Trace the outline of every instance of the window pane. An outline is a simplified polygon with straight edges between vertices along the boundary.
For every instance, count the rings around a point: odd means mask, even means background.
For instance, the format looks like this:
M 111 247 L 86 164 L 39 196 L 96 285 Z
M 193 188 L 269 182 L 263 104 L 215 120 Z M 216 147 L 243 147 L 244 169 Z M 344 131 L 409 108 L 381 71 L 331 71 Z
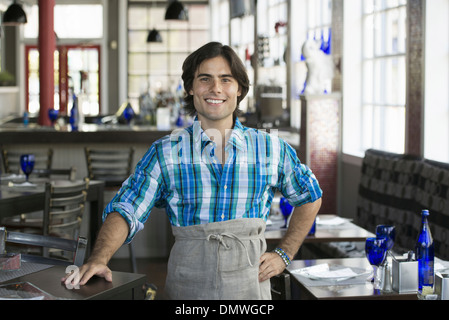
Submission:
M 129 100 L 135 111 L 139 112 L 140 108 L 138 97 L 149 90 L 152 97 L 157 98 L 158 93 L 162 91 L 174 91 L 178 84 L 182 70 L 182 64 L 189 53 L 206 43 L 209 39 L 209 5 L 186 5 L 189 15 L 189 21 L 168 21 L 164 20 L 166 6 L 161 3 L 143 3 L 135 4 L 130 1 L 128 11 L 128 44 L 129 66 L 128 70 Z M 148 32 L 154 28 L 158 30 L 162 38 L 162 43 L 147 43 Z
M 406 82 L 405 33 L 406 27 L 405 20 L 406 10 L 398 0 L 365 0 L 363 11 L 363 69 L 362 86 L 363 90 L 362 103 L 362 121 L 363 125 L 362 144 L 362 149 L 373 148 L 394 152 L 403 152 L 405 139 L 405 110 Z
M 365 106 L 363 116 L 363 137 L 364 149 L 373 148 L 392 152 L 403 153 L 404 151 L 405 129 L 405 107 L 395 107 L 373 106 Z
M 364 22 L 364 30 L 367 30 L 364 34 L 363 41 L 364 46 L 363 49 L 363 53 L 365 58 L 372 58 L 374 50 L 373 49 L 374 42 L 373 34 L 374 36 L 373 29 L 373 15 L 370 15 L 365 17 Z
M 147 68 L 148 70 L 148 59 L 147 54 L 143 53 L 129 53 L 128 58 L 129 56 L 129 59 L 128 70 L 130 74 L 135 74 L 144 73 L 145 75 Z
M 148 16 L 148 11 L 145 7 L 137 6 L 130 6 L 128 10 L 128 24 L 130 29 L 149 29 L 153 27 L 149 25 Z
M 103 34 L 103 5 L 55 5 L 54 12 L 54 22 L 56 35 L 61 38 L 102 38 Z
M 373 68 L 373 64 L 371 60 L 369 60 L 364 63 L 363 76 L 363 102 L 366 103 L 371 103 L 374 99 L 373 91 L 374 89 L 374 85 L 373 83 L 374 79 Z

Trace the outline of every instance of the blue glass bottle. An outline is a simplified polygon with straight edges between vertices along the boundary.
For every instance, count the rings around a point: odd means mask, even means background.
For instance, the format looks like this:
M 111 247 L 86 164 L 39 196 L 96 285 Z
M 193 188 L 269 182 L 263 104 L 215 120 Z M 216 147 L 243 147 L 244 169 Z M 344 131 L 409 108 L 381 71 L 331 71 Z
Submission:
M 416 243 L 415 250 L 415 256 L 418 263 L 419 285 L 419 291 L 422 291 L 423 287 L 433 287 L 434 281 L 434 245 L 431 233 L 428 222 L 429 210 L 422 210 L 422 218 L 421 229 Z
M 73 103 L 70 114 L 70 118 L 69 121 L 73 132 L 74 131 L 78 131 L 79 120 L 78 105 L 78 100 L 75 94 L 73 96 Z

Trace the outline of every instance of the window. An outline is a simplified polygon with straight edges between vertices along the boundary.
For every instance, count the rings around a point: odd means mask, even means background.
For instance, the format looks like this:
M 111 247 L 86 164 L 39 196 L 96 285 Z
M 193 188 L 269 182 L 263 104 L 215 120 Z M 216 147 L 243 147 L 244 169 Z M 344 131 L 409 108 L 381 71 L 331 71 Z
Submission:
M 406 85 L 406 0 L 365 0 L 361 2 L 357 0 L 350 0 L 345 2 L 344 25 L 344 50 L 345 54 L 343 63 L 345 76 L 343 88 L 344 104 L 343 121 L 345 125 L 343 129 L 343 152 L 360 156 L 368 147 L 392 152 L 403 153 L 405 146 L 405 115 Z
M 57 37 L 63 39 L 99 39 L 103 37 L 103 6 L 100 4 L 74 4 L 60 5 L 56 4 L 54 8 L 54 27 Z M 38 25 L 39 17 L 39 10 L 37 5 L 33 5 L 27 15 L 28 23 L 24 25 L 24 34 L 25 38 L 37 38 L 39 30 Z
M 78 46 L 57 46 L 54 57 L 55 85 L 54 108 L 64 113 L 68 113 L 73 103 L 73 93 L 77 96 L 81 109 L 85 115 L 99 115 L 100 96 L 99 93 L 100 86 L 99 79 L 99 62 L 100 50 L 99 46 L 80 45 Z M 32 114 L 37 114 L 40 108 L 39 71 L 39 50 L 34 46 L 26 46 L 26 63 L 27 77 L 28 81 L 26 86 L 28 94 L 26 98 L 28 107 L 27 111 Z
M 68 113 L 72 104 L 72 94 L 76 94 L 82 107 L 83 114 L 95 116 L 100 114 L 100 45 L 91 44 L 85 45 L 79 45 L 80 40 L 89 39 L 89 43 L 96 42 L 100 43 L 103 36 L 103 6 L 99 4 L 56 4 L 54 10 L 54 27 L 57 38 L 57 45 L 55 53 L 55 85 L 54 108 L 64 113 Z M 27 12 L 28 23 L 24 25 L 24 34 L 25 42 L 32 42 L 34 45 L 26 45 L 25 63 L 26 67 L 26 109 L 32 114 L 38 114 L 40 107 L 39 92 L 39 50 L 34 43 L 38 36 L 39 10 L 37 4 L 31 6 Z
M 137 3 L 130 2 L 128 10 L 128 100 L 137 113 L 140 109 L 139 98 L 144 94 L 150 94 L 152 99 L 159 97 L 155 103 L 162 102 L 166 97 L 174 95 L 181 83 L 182 63 L 189 54 L 208 42 L 210 38 L 209 31 L 209 6 L 205 4 L 189 4 L 183 3 L 189 14 L 189 21 L 165 21 L 166 5 L 159 2 Z M 162 43 L 155 42 L 147 43 L 148 32 L 154 28 L 158 30 L 162 38 Z
M 307 0 L 308 21 L 307 22 L 307 38 L 316 40 L 321 41 L 323 51 L 329 52 L 330 48 L 331 34 L 332 10 L 332 0 Z
M 424 157 L 435 160 L 445 162 L 449 162 L 449 62 L 449 43 L 447 40 L 449 37 L 449 0 L 434 0 L 426 2 L 426 31 L 425 35 L 426 39 L 425 68 L 425 96 L 424 101 L 425 105 L 424 124 Z

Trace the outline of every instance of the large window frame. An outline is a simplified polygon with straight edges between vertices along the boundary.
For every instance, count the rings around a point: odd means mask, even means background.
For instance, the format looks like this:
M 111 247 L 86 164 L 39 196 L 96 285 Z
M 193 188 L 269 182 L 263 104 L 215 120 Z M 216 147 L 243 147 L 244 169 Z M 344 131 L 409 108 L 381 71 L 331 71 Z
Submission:
M 424 103 L 425 107 L 424 112 L 424 157 L 430 159 L 442 162 L 449 162 L 449 57 L 449 43 L 447 40 L 449 36 L 449 0 L 433 0 L 426 2 L 425 55 L 425 92 Z
M 374 148 L 387 151 L 401 153 L 405 152 L 406 69 L 406 0 L 363 0 L 363 9 L 362 72 L 362 122 L 363 126 L 362 137 L 362 143 L 363 149 Z
M 165 100 L 169 96 L 179 94 L 181 86 L 182 64 L 186 57 L 192 52 L 210 40 L 209 24 L 209 7 L 207 3 L 183 3 L 189 13 L 189 21 L 182 21 L 164 20 L 165 13 L 167 5 L 157 1 L 149 1 L 145 3 L 140 1 L 128 1 L 128 24 L 127 28 L 128 36 L 128 72 L 127 76 L 128 86 L 127 100 L 136 112 L 140 112 L 140 99 L 147 94 L 153 99 L 160 101 Z M 151 29 L 156 29 L 162 37 L 162 43 L 155 42 L 147 43 L 147 36 Z M 207 9 L 207 14 L 203 13 Z
M 80 101 L 84 101 L 83 113 L 87 116 L 99 116 L 102 112 L 102 87 L 100 83 L 103 78 L 101 72 L 103 40 L 105 33 L 104 17 L 105 7 L 104 0 L 64 0 L 64 2 L 57 0 L 54 8 L 55 14 L 54 26 L 56 39 L 55 64 L 55 81 L 54 108 L 59 110 L 62 114 L 68 114 L 72 105 L 72 94 L 77 94 Z M 30 55 L 38 56 L 37 42 L 39 30 L 39 10 L 37 0 L 31 0 L 27 10 L 28 23 L 23 26 L 24 64 L 24 90 L 25 94 L 24 101 L 24 110 L 36 114 L 40 113 L 38 67 L 37 63 L 30 63 Z M 70 74 L 67 51 L 92 50 L 97 54 L 89 69 L 84 70 L 88 78 L 84 81 L 85 85 L 82 92 L 77 84 L 79 83 L 79 75 Z M 77 81 L 74 86 L 70 85 L 71 80 Z
M 343 83 L 343 153 L 362 157 L 365 151 L 370 148 L 399 153 L 405 152 L 406 127 L 406 69 L 407 53 L 406 38 L 407 0 L 346 0 L 344 10 L 344 38 Z M 395 15 L 397 19 L 389 19 Z

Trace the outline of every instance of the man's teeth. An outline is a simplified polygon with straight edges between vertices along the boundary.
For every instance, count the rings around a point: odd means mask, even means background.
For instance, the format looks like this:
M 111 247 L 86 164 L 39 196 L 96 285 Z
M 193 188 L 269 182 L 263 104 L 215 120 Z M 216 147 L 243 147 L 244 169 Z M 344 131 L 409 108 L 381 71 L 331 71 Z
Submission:
M 223 103 L 224 100 L 206 99 L 208 100 L 206 100 L 208 103 L 215 104 Z

